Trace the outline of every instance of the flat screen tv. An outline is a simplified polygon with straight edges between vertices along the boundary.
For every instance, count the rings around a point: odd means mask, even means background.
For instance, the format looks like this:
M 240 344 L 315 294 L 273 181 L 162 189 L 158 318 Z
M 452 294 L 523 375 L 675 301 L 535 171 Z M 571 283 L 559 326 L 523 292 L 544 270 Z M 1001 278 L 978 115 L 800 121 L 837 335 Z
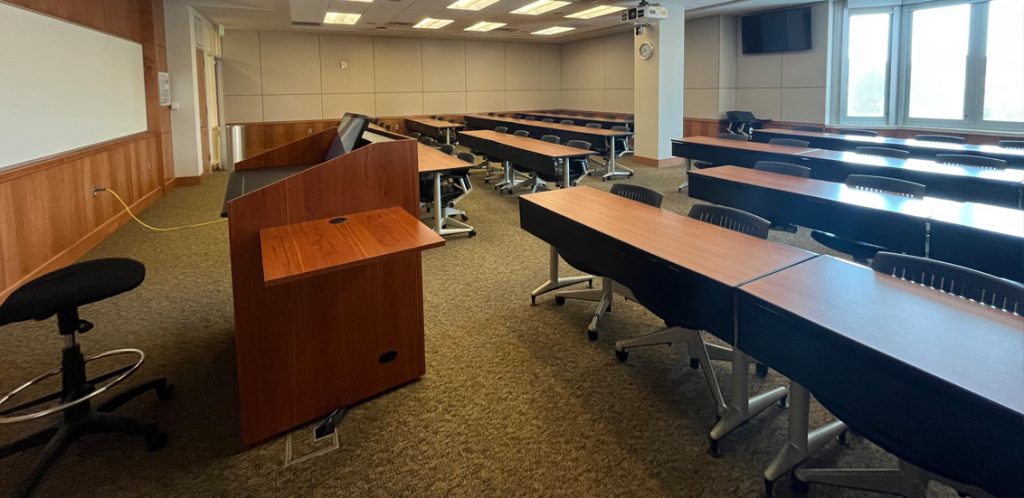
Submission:
M 811 50 L 811 7 L 806 7 L 790 9 L 773 11 L 744 16 L 741 19 L 742 48 L 744 54 L 750 54 L 795 51 Z

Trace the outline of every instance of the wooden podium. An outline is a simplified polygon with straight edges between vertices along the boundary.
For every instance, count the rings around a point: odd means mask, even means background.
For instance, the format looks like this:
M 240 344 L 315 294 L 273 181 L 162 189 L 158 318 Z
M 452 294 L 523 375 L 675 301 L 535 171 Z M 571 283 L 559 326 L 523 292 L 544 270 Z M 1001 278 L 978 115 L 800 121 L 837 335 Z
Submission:
M 242 441 L 249 445 L 416 379 L 425 373 L 420 250 L 443 245 L 443 240 L 418 220 L 417 146 L 412 139 L 368 145 L 228 201 Z M 240 170 L 307 164 L 323 158 L 331 140 L 323 131 L 239 162 Z

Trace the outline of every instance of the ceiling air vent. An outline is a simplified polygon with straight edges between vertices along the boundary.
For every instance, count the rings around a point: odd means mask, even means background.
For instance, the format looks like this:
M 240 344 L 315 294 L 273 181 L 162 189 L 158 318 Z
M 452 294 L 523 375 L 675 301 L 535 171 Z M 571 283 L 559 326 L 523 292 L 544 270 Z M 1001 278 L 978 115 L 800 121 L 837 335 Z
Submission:
M 318 22 L 293 21 L 291 22 L 292 26 L 305 26 L 318 27 L 322 25 L 322 23 Z
M 406 27 L 411 26 L 415 23 L 408 22 L 394 21 L 387 24 L 390 26 L 404 26 Z

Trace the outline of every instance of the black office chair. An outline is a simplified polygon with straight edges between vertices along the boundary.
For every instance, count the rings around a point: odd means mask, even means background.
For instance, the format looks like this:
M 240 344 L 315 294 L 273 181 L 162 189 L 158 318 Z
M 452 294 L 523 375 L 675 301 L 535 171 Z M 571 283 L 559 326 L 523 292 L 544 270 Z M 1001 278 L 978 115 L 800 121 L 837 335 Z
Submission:
M 1024 140 L 1001 140 L 998 142 L 998 146 L 1008 148 L 1024 148 Z
M 554 119 L 552 118 L 543 118 L 541 121 L 545 123 L 554 123 Z
M 839 133 L 846 135 L 853 135 L 873 137 L 879 136 L 877 132 L 871 130 L 857 129 L 840 129 Z
M 587 123 L 584 126 L 588 128 L 599 129 L 603 127 L 598 123 Z
M 862 146 L 856 146 L 853 152 L 869 155 L 889 157 L 905 159 L 910 157 L 909 151 L 898 149 L 884 147 Z
M 507 134 L 508 132 L 508 128 L 504 126 L 499 126 L 495 128 L 495 131 L 499 133 L 503 133 Z
M 800 131 L 817 132 L 821 133 L 825 131 L 825 127 L 806 125 L 793 125 L 792 128 L 793 130 Z
M 559 124 L 566 125 L 574 125 L 574 121 L 570 119 L 562 119 L 559 123 Z
M 409 135 L 410 137 L 416 139 L 420 139 L 422 136 L 421 132 L 413 131 L 409 133 Z
M 926 191 L 926 186 L 922 184 L 893 178 L 870 175 L 849 175 L 845 181 L 846 185 L 854 188 L 900 195 L 917 198 L 924 198 Z M 855 262 L 867 265 L 877 252 L 886 251 L 885 247 L 841 237 L 824 231 L 815 230 L 811 232 L 812 238 L 819 243 L 835 251 L 850 255 Z
M 441 144 L 438 148 L 440 151 L 445 153 L 449 155 L 454 155 L 455 153 L 455 148 L 453 145 L 449 144 Z
M 749 137 L 753 130 L 763 128 L 764 125 L 772 120 L 766 119 L 757 119 L 754 114 L 748 111 L 726 111 L 727 122 L 727 130 L 731 133 L 744 135 Z
M 926 134 L 920 134 L 915 136 L 915 140 L 947 143 L 958 144 L 962 144 L 966 143 L 965 137 L 948 135 Z
M 431 137 L 425 136 L 420 136 L 418 140 L 421 143 L 428 146 L 436 146 L 437 144 L 436 140 Z
M 56 315 L 59 333 L 64 341 L 61 366 L 35 378 L 10 392 L 3 400 L 60 373 L 62 380 L 62 390 L 36 399 L 0 409 L 0 424 L 35 420 L 52 414 L 63 413 L 63 419 L 56 425 L 16 441 L 0 449 L 0 459 L 46 443 L 34 467 L 15 492 L 14 496 L 28 496 L 71 443 L 83 436 L 102 433 L 121 433 L 144 437 L 148 450 L 155 451 L 164 447 L 168 436 L 156 424 L 137 418 L 111 413 L 126 403 L 150 391 L 155 391 L 160 399 L 170 399 L 174 388 L 164 377 L 149 381 L 118 394 L 95 407 L 91 406 L 91 400 L 134 374 L 144 361 L 144 353 L 136 349 L 119 349 L 84 357 L 77 340 L 78 335 L 90 331 L 94 324 L 80 318 L 79 308 L 132 290 L 143 282 L 146 268 L 138 261 L 118 258 L 86 261 L 63 268 L 34 279 L 12 293 L 0 307 L 0 326 L 30 320 L 42 321 Z M 134 356 L 132 364 L 87 379 L 86 364 L 92 361 L 116 356 Z M 53 400 L 58 404 L 45 408 L 36 408 Z
M 722 164 L 709 161 L 693 160 L 689 160 L 687 164 L 687 173 L 694 169 L 703 169 L 720 165 Z M 749 137 L 745 135 L 730 133 L 717 133 L 717 138 L 726 140 L 743 141 L 749 141 Z M 677 191 L 681 193 L 688 188 L 688 181 L 685 181 L 677 187 Z
M 965 267 L 921 257 L 879 251 L 870 265 L 875 272 L 904 280 L 949 295 L 960 297 L 962 302 L 1018 314 L 1024 313 L 1024 285 Z M 897 459 L 897 469 L 841 469 L 797 469 L 794 476 L 802 488 L 812 483 L 901 496 L 926 496 L 929 481 L 938 480 L 955 489 L 959 496 L 991 496 L 987 492 L 957 483 L 916 466 L 902 459 Z M 962 454 L 950 450 L 943 438 L 930 434 L 919 439 L 924 443 L 904 449 L 909 453 L 933 464 L 953 468 L 962 467 Z M 881 424 L 869 425 L 850 427 L 866 439 L 879 442 L 905 440 L 906 427 Z M 896 432 L 900 432 L 899 437 L 892 437 Z
M 560 137 L 555 135 L 549 135 L 543 135 L 540 140 L 547 142 L 555 144 L 560 144 Z
M 809 178 L 811 173 L 811 168 L 791 163 L 772 161 L 756 161 L 754 168 L 755 170 L 768 172 L 785 175 L 803 178 Z
M 643 186 L 630 184 L 617 183 L 613 185 L 610 191 L 613 194 L 651 206 L 660 208 L 663 201 L 663 194 Z
M 799 147 L 806 148 L 810 146 L 809 142 L 802 140 L 786 138 L 771 138 L 768 143 L 774 145 L 790 146 L 795 147 Z
M 535 121 L 536 119 L 535 117 L 531 116 L 524 116 L 522 119 L 529 121 Z
M 701 204 L 696 204 L 690 210 L 688 216 L 692 218 L 726 228 L 762 239 L 767 239 L 770 228 L 770 221 L 745 211 L 725 206 Z
M 529 131 L 525 130 L 517 130 L 513 132 L 514 137 L 515 136 L 522 137 L 529 137 Z
M 634 152 L 630 149 L 629 136 L 626 136 L 616 137 L 614 138 L 616 146 L 617 157 L 621 157 L 626 154 Z M 622 125 L 616 125 L 611 127 L 611 130 L 616 131 L 629 131 L 629 127 Z
M 995 169 L 1005 169 L 1008 165 L 1005 160 L 983 156 L 954 154 L 937 154 L 934 159 L 940 163 L 951 164 L 975 166 L 979 167 Z

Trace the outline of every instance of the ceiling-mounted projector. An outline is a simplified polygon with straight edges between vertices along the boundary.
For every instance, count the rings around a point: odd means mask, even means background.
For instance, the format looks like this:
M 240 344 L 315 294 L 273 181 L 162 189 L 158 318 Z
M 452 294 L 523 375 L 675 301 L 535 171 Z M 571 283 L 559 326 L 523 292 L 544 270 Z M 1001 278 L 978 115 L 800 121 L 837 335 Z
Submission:
M 650 5 L 645 2 L 641 2 L 639 6 L 634 8 L 630 8 L 621 12 L 620 17 L 620 21 L 633 23 L 638 22 L 653 21 L 667 19 L 668 15 L 668 11 L 666 7 L 658 5 Z

